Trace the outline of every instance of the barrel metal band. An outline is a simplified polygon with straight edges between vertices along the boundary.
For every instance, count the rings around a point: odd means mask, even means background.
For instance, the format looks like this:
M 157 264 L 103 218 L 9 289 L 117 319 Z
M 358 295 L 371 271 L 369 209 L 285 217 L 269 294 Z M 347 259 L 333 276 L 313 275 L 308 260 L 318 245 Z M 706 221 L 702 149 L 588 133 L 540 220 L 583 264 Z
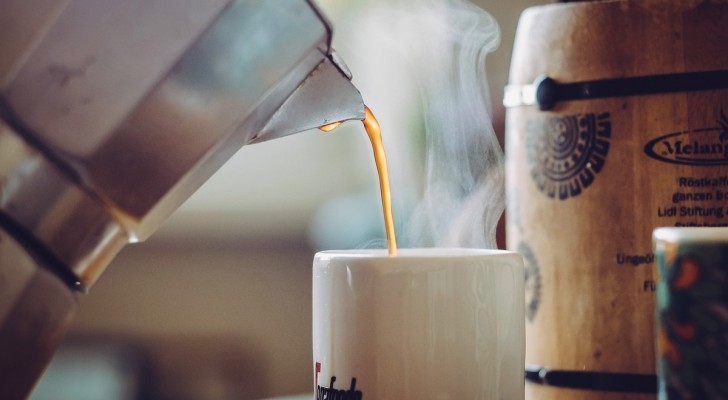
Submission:
M 544 367 L 532 365 L 526 365 L 525 372 L 525 378 L 527 382 L 544 385 L 559 387 L 596 391 L 642 393 L 657 393 L 658 384 L 656 375 L 648 374 L 621 373 L 609 372 L 581 371 L 555 370 Z
M 706 71 L 608 79 L 568 83 L 561 83 L 547 76 L 539 76 L 532 85 L 507 85 L 505 89 L 503 103 L 507 107 L 512 107 L 538 105 L 540 110 L 545 111 L 552 109 L 558 102 L 570 100 L 584 100 L 600 98 L 633 96 L 669 93 L 724 89 L 728 88 L 728 69 L 717 71 Z

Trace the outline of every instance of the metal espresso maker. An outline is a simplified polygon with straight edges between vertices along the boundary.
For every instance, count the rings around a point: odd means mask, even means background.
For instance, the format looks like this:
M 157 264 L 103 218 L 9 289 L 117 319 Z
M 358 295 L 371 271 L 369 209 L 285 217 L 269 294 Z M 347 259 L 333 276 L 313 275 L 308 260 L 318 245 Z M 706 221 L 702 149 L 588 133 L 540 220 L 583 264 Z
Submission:
M 364 118 L 362 98 L 350 81 L 350 74 L 330 48 L 332 27 L 311 0 L 3 0 L 0 4 L 0 399 L 25 399 L 64 336 L 77 306 L 75 293 L 88 291 L 123 245 L 147 238 L 167 217 L 243 145 L 268 140 L 337 121 Z

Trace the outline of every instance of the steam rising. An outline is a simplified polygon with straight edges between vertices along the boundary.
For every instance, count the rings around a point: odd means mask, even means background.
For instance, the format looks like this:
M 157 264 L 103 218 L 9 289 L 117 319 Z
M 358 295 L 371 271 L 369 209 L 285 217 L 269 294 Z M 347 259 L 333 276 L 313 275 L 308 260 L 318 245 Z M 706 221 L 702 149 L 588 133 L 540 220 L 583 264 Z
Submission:
M 401 2 L 409 5 L 398 12 L 395 38 L 405 45 L 400 49 L 414 67 L 413 72 L 420 91 L 426 131 L 426 157 L 424 191 L 421 200 L 403 226 L 399 241 L 404 247 L 465 247 L 496 248 L 495 229 L 504 207 L 504 185 L 503 154 L 492 127 L 486 76 L 485 57 L 499 45 L 499 28 L 494 19 L 484 11 L 468 2 L 459 0 L 418 0 Z M 395 217 L 406 217 L 400 212 Z
M 503 154 L 492 127 L 484 58 L 498 46 L 500 32 L 496 22 L 489 14 L 465 0 L 361 0 L 347 3 L 331 0 L 330 7 L 341 10 L 341 18 L 336 20 L 334 37 L 346 44 L 335 45 L 354 72 L 354 84 L 360 88 L 366 102 L 379 121 L 390 167 L 395 224 L 399 247 L 461 247 L 496 248 L 495 229 L 504 207 L 504 185 Z M 353 196 L 340 197 L 324 205 L 314 220 L 311 235 L 319 248 L 387 247 L 386 240 L 382 239 L 382 209 L 377 193 L 372 191 Z M 374 179 L 373 162 L 360 126 L 355 126 L 355 135 L 361 135 L 360 146 L 352 150 L 352 154 L 361 156 L 361 172 Z M 414 122 L 413 115 L 423 119 Z

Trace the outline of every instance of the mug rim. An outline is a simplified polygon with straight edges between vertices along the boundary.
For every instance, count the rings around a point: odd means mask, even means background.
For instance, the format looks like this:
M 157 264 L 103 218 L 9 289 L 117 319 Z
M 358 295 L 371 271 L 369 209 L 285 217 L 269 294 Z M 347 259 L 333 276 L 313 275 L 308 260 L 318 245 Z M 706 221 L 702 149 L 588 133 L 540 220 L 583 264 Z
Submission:
M 385 258 L 398 259 L 440 258 L 451 258 L 492 256 L 501 255 L 519 255 L 519 253 L 510 250 L 475 248 L 453 247 L 430 247 L 426 248 L 399 248 L 396 256 L 389 256 L 387 249 L 359 249 L 327 250 L 319 251 L 315 254 L 315 258 L 320 259 L 346 258 L 377 259 Z
M 653 240 L 656 242 L 700 242 L 723 243 L 728 243 L 728 227 L 660 227 L 653 230 Z

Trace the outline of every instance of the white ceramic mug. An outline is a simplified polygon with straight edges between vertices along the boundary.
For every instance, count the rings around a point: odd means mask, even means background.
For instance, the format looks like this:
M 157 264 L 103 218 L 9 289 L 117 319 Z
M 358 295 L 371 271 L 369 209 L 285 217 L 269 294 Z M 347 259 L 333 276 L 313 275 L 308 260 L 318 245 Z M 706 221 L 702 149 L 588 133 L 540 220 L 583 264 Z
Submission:
M 402 249 L 392 258 L 383 250 L 324 251 L 316 254 L 313 267 L 313 342 L 315 399 L 370 400 L 406 399 L 451 400 L 485 399 L 490 400 L 522 400 L 524 396 L 525 319 L 523 260 L 517 253 L 495 250 L 467 249 Z

